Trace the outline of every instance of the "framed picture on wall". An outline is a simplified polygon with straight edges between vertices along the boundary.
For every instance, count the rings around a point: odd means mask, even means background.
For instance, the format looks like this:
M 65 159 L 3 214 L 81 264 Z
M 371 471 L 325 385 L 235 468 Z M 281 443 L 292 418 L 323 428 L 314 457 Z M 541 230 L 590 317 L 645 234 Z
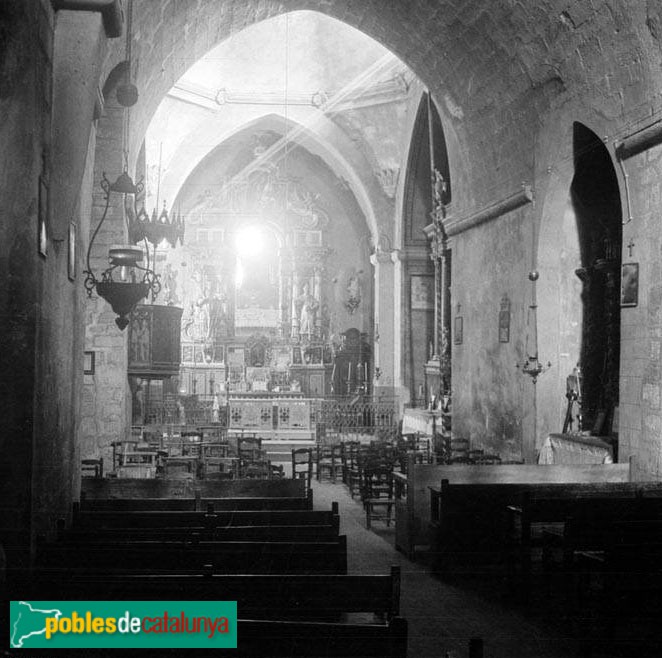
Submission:
M 68 276 L 71 281 L 75 280 L 76 274 L 76 224 L 70 221 L 68 235 Z
M 498 330 L 499 342 L 504 343 L 508 343 L 510 338 L 510 302 L 507 296 L 505 294 L 502 299 L 498 319 Z
M 40 176 L 39 180 L 38 201 L 38 230 L 37 234 L 38 240 L 38 252 L 44 259 L 47 255 L 48 235 L 48 222 L 49 196 L 48 187 L 44 176 Z
M 456 316 L 454 322 L 454 344 L 459 345 L 463 343 L 463 316 Z
M 434 276 L 414 275 L 411 278 L 411 310 L 427 310 L 434 309 Z
M 636 307 L 638 304 L 638 291 L 639 263 L 622 263 L 621 288 L 621 306 L 626 307 Z
M 95 351 L 84 351 L 84 374 L 89 375 L 93 375 L 95 372 Z

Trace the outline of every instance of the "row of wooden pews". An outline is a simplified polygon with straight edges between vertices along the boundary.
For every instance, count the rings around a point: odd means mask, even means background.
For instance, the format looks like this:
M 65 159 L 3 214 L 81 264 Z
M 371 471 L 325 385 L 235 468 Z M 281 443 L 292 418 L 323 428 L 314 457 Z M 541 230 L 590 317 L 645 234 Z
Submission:
M 421 540 L 427 543 L 435 559 L 437 571 L 444 577 L 451 578 L 461 573 L 503 575 L 511 590 L 529 604 L 534 585 L 548 588 L 551 578 L 564 583 L 565 611 L 579 619 L 590 619 L 605 631 L 614 632 L 617 620 L 622 626 L 629 617 L 627 607 L 644 596 L 659 599 L 662 592 L 662 482 L 632 482 L 629 464 L 572 465 L 464 465 L 434 466 L 412 464 L 407 472 L 406 495 L 400 502 L 400 516 L 411 533 L 408 537 L 400 527 L 399 547 L 412 551 Z M 614 620 L 615 600 L 623 614 Z M 589 571 L 593 578 L 589 586 L 586 576 Z M 428 523 L 421 517 L 428 513 Z
M 168 601 L 187 600 L 237 600 L 239 649 L 231 651 L 233 656 L 407 656 L 407 622 L 399 616 L 400 570 L 394 566 L 388 575 L 347 575 L 347 537 L 340 535 L 337 503 L 329 510 L 312 510 L 312 497 L 303 480 L 218 481 L 191 496 L 124 498 L 122 492 L 149 485 L 134 483 L 117 485 L 90 480 L 68 526 L 60 522 L 56 541 L 40 543 L 32 594 L 36 600 L 145 600 Z M 86 656 L 105 656 L 108 652 L 90 649 Z M 169 485 L 160 483 L 161 492 L 169 490 Z

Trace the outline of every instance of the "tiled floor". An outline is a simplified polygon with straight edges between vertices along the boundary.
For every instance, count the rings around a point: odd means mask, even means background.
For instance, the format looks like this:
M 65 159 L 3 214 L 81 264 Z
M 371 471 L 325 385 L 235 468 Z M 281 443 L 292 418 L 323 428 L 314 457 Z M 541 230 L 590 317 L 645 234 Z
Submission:
M 402 574 L 401 613 L 409 622 L 409 658 L 467 658 L 470 637 L 483 638 L 485 658 L 578 658 L 580 641 L 563 624 L 561 611 L 551 612 L 553 608 L 543 600 L 527 608 L 508 602 L 503 596 L 501 584 L 476 583 L 452 586 L 431 575 L 425 566 L 423 555 L 420 561 L 412 562 L 394 548 L 395 530 L 381 522 L 374 523 L 372 531 L 367 530 L 362 505 L 348 495 L 346 487 L 339 483 L 313 482 L 315 508 L 328 509 L 333 500 L 340 504 L 341 532 L 348 536 L 348 564 L 350 573 L 387 573 L 391 565 L 401 565 Z M 592 658 L 607 656 L 662 658 L 662 649 L 651 654 L 612 648 L 605 651 L 593 648 Z

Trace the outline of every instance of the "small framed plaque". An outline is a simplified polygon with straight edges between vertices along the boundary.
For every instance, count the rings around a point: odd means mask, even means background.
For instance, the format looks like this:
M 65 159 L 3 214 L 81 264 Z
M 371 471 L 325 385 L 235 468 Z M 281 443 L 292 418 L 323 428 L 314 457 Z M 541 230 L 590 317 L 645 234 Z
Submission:
M 621 307 L 636 307 L 638 304 L 638 291 L 639 267 L 639 263 L 622 263 L 621 288 Z
M 73 221 L 69 223 L 68 240 L 68 276 L 71 281 L 74 281 L 76 277 L 76 225 Z
M 95 351 L 84 351 L 84 374 L 89 375 L 94 375 L 95 371 Z
M 463 343 L 463 316 L 456 316 L 454 322 L 454 344 L 459 345 Z

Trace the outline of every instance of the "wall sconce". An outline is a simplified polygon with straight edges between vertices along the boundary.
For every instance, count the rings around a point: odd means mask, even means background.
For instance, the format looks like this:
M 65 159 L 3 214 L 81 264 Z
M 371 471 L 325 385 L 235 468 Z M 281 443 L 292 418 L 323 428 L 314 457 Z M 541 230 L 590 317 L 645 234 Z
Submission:
M 140 265 L 144 255 L 142 249 L 134 245 L 112 245 L 109 250 L 108 258 L 110 266 L 97 278 L 90 264 L 90 257 L 94 242 L 108 214 L 111 192 L 123 194 L 125 203 L 128 195 L 137 195 L 142 189 L 142 183 L 134 184 L 126 168 L 113 184 L 104 175 L 100 184 L 105 194 L 105 205 L 101 219 L 92 236 L 88 245 L 84 285 L 89 297 L 95 290 L 98 295 L 107 301 L 118 316 L 115 321 L 120 330 L 124 330 L 129 323 L 128 316 L 139 302 L 151 293 L 153 302 L 161 288 L 160 277 L 149 266 L 149 259 L 145 268 Z

